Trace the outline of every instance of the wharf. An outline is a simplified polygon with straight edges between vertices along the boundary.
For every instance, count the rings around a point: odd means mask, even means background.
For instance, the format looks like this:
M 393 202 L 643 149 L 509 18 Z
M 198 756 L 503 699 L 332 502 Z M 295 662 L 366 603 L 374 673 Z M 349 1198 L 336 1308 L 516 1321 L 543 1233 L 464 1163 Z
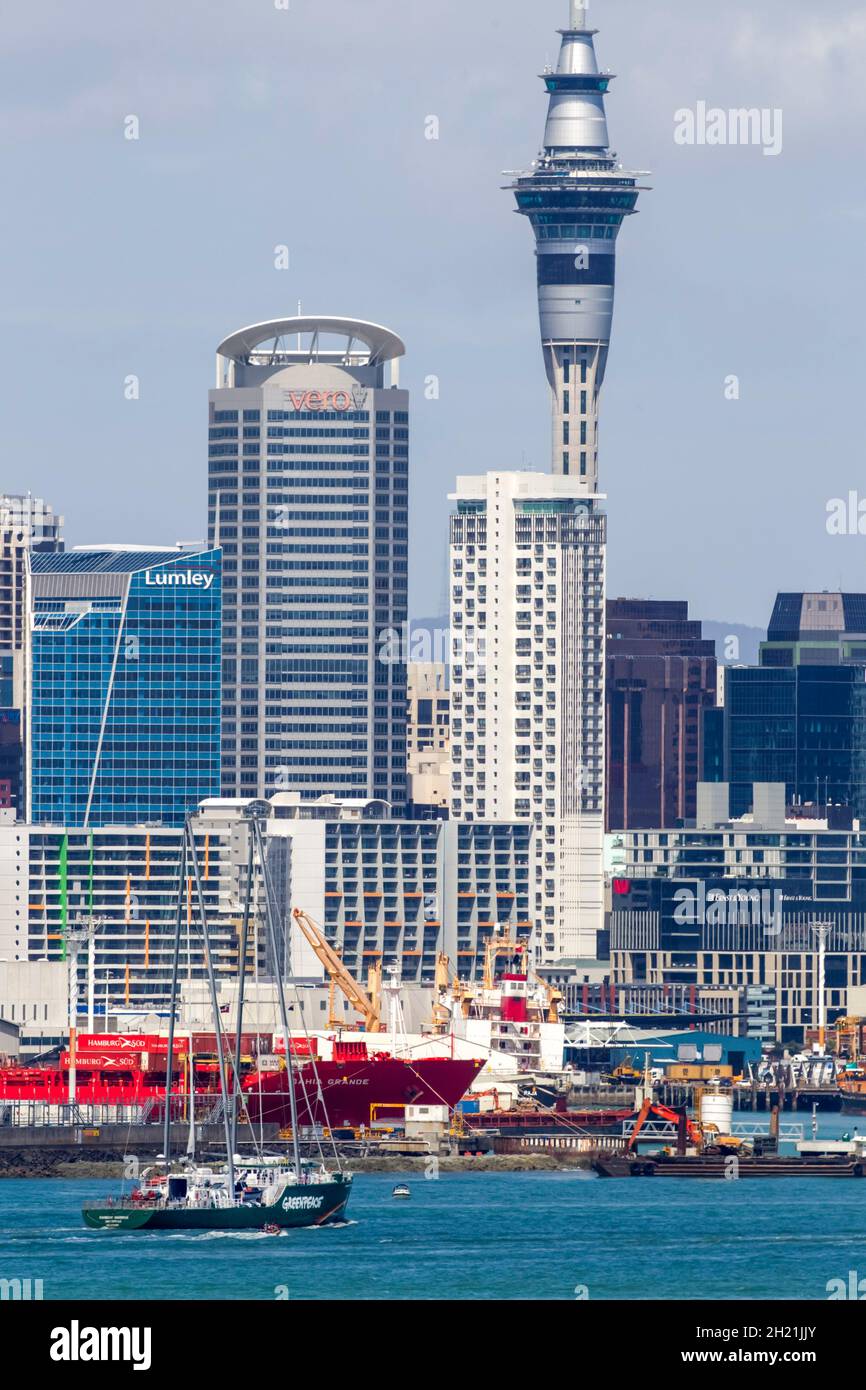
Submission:
M 837 1085 L 800 1085 L 786 1086 L 782 1080 L 765 1083 L 754 1082 L 750 1085 L 734 1085 L 731 1090 L 735 1110 L 743 1111 L 771 1111 L 774 1107 L 795 1112 L 802 1110 L 811 1110 L 813 1106 L 826 1111 L 839 1111 L 842 1107 L 844 1095 Z M 656 1089 L 663 1104 L 673 1108 L 684 1105 L 693 1106 L 695 1086 L 684 1083 L 671 1083 L 665 1082 Z

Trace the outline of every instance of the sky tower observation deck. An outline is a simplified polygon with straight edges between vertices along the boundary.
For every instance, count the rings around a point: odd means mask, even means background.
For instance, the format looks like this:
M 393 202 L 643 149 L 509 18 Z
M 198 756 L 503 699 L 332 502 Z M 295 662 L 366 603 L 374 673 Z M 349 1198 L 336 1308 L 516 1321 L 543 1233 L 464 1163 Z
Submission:
M 636 210 L 643 171 L 627 172 L 610 149 L 604 99 L 614 74 L 598 69 L 594 45 L 595 30 L 588 26 L 585 0 L 571 0 L 570 26 L 563 31 L 558 66 L 541 74 L 550 98 L 543 148 L 529 170 L 516 175 L 513 185 L 519 213 L 529 217 L 536 237 L 538 294 L 543 352 L 553 400 L 553 473 L 579 475 L 591 493 L 598 491 L 598 399 L 606 367 L 613 315 L 616 241 L 622 221 Z

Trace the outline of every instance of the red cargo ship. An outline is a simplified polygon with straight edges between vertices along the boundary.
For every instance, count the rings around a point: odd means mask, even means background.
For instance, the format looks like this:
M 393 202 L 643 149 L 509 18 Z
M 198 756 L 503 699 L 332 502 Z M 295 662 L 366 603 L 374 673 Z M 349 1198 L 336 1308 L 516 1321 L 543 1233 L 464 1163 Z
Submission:
M 484 1066 L 483 1060 L 442 1057 L 405 1058 L 372 1049 L 366 1042 L 334 1042 L 332 1059 L 305 1062 L 297 1056 L 293 1068 L 299 1125 L 324 1125 L 334 1129 L 369 1127 L 374 1121 L 400 1120 L 407 1105 L 447 1106 L 452 1111 Z M 241 1082 L 251 1119 L 288 1126 L 291 1121 L 287 1068 L 249 1073 Z
M 317 1038 L 292 1038 L 292 1049 L 299 1122 L 341 1128 L 370 1127 L 374 1120 L 400 1120 L 406 1105 L 446 1105 L 452 1110 L 475 1079 L 484 1062 L 447 1057 L 404 1058 L 373 1049 L 372 1043 L 329 1041 L 333 1056 L 312 1061 L 319 1048 Z M 153 1105 L 152 1118 L 158 1118 L 164 1098 L 168 1040 L 153 1035 L 80 1035 L 76 1051 L 76 1098 L 78 1105 Z M 242 1087 L 251 1119 L 287 1126 L 291 1121 L 287 1071 L 280 1057 L 254 1060 L 258 1038 L 244 1036 Z M 65 1052 L 54 1066 L 0 1067 L 0 1101 L 22 1101 L 61 1106 L 69 1102 L 70 1053 Z M 195 1096 L 218 1096 L 219 1082 L 214 1036 L 199 1034 L 191 1040 Z M 173 1094 L 184 1095 L 188 1088 L 190 1039 L 181 1035 L 174 1040 Z

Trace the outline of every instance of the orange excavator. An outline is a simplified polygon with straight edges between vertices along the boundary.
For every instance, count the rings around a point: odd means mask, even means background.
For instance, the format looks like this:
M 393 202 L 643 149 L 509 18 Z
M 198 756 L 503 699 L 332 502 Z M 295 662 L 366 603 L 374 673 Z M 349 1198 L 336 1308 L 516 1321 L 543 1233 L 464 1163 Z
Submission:
M 642 1128 L 651 1115 L 677 1125 L 677 1151 L 684 1154 L 687 1140 L 700 1149 L 703 1144 L 703 1134 L 701 1128 L 691 1120 L 685 1110 L 676 1110 L 645 1098 L 626 1146 L 626 1153 L 634 1152 Z
M 643 1103 L 626 1147 L 626 1153 L 634 1152 L 641 1130 L 651 1115 L 675 1125 L 677 1130 L 676 1147 L 677 1155 L 685 1155 L 688 1143 L 705 1155 L 744 1154 L 752 1150 L 748 1141 L 732 1135 L 722 1135 L 715 1125 L 702 1126 L 690 1118 L 685 1108 L 674 1109 L 647 1099 Z

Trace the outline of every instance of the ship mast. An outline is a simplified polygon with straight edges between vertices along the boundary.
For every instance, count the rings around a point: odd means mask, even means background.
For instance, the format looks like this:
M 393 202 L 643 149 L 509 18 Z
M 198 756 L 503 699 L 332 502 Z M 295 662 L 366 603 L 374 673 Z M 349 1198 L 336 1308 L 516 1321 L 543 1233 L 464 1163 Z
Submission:
M 235 1200 L 235 1175 L 233 1149 L 233 1126 L 231 1116 L 225 1051 L 220 1022 L 220 1015 L 215 973 L 200 870 L 191 818 L 187 816 L 185 824 L 185 835 L 188 845 L 188 851 L 192 866 L 200 918 L 206 969 L 214 1023 L 223 1113 L 224 1138 L 226 1150 L 229 1188 L 232 1204 Z M 232 1104 L 236 1100 L 233 1086 L 232 1091 Z
M 251 827 L 248 824 L 248 847 L 246 879 L 239 960 L 237 1013 L 233 1076 L 233 1098 L 232 1117 L 233 1135 L 232 1144 L 236 1147 L 238 1101 L 243 1099 L 240 1086 L 243 1018 L 245 999 L 245 988 L 247 957 L 253 885 L 255 843 Z
M 181 844 L 172 964 L 165 1089 L 163 1156 L 166 1167 L 170 1161 L 171 1129 L 171 1094 L 173 1063 L 173 1051 L 178 993 L 179 961 L 185 884 L 187 869 L 187 854 L 186 833 L 184 833 Z M 192 1092 L 192 1068 L 190 1064 L 190 1092 Z
M 276 990 L 285 1049 L 292 1130 L 293 1157 L 296 1177 L 301 1180 L 301 1164 L 298 1129 L 298 1113 L 290 1035 L 275 919 L 273 887 L 266 858 L 261 821 L 256 813 L 256 802 L 250 808 L 250 832 L 253 837 L 261 871 L 264 888 L 266 929 L 272 957 Z

